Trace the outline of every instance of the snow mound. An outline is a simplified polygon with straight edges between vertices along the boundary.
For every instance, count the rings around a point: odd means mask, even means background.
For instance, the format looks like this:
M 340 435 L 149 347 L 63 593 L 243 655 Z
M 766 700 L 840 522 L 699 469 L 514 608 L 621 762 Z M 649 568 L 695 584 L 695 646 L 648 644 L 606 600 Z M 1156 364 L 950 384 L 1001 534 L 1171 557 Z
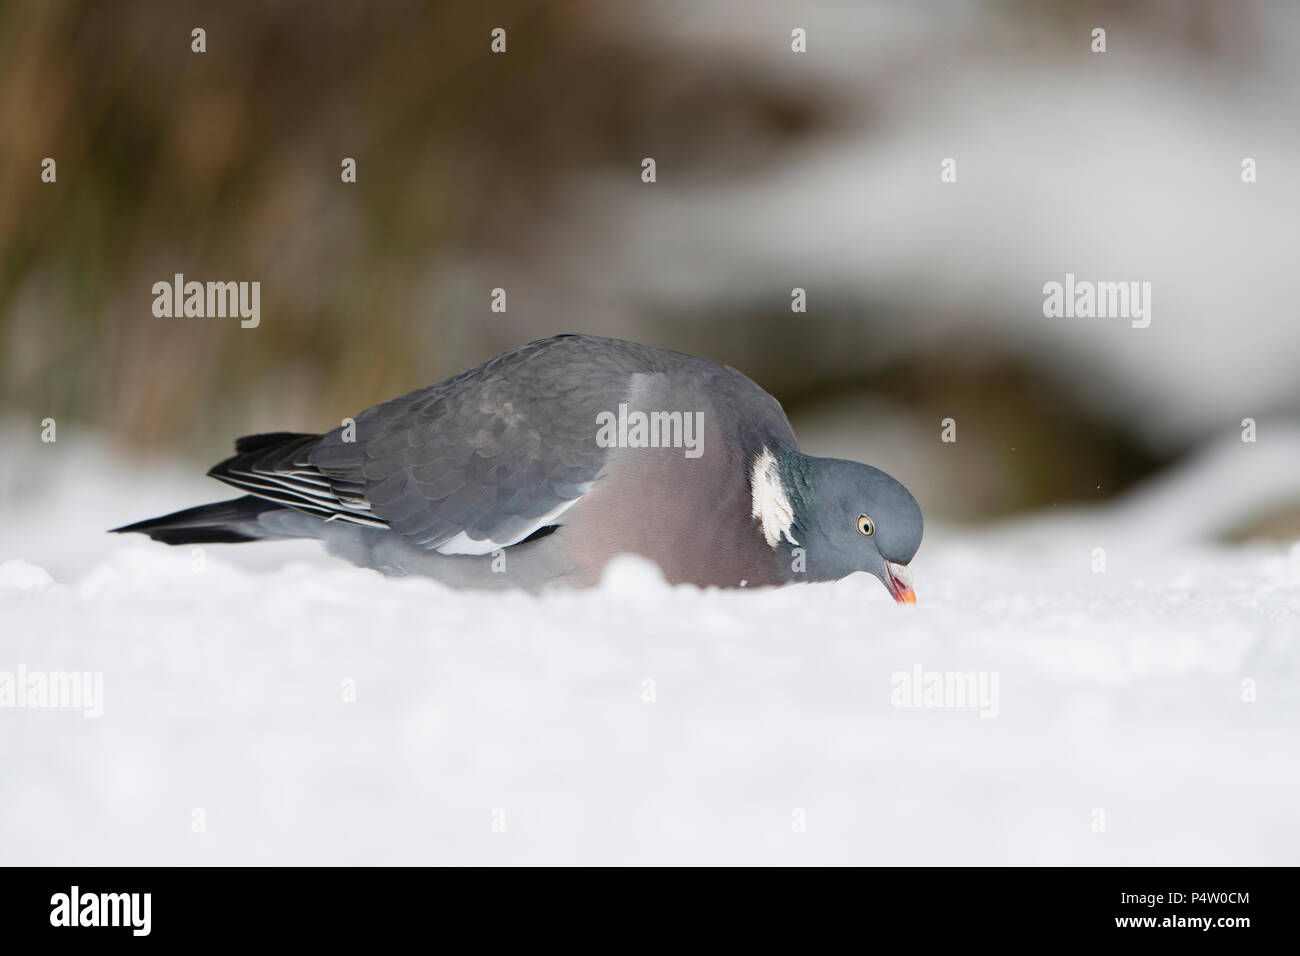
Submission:
M 455 593 L 436 583 L 298 562 L 255 573 L 237 567 L 238 547 L 209 547 L 201 563 L 187 550 L 126 541 L 68 585 L 0 589 L 6 671 L 102 673 L 102 717 L 36 706 L 1 710 L 0 844 L 9 863 L 470 863 L 505 862 L 968 863 L 1291 863 L 1300 849 L 1293 750 L 1299 716 L 1300 549 L 1189 549 L 1136 576 L 1091 573 L 1086 552 L 1047 560 L 994 541 L 937 536 L 918 559 L 918 607 L 896 607 L 878 582 L 861 574 L 834 584 L 723 592 L 667 587 L 656 569 L 632 557 L 614 563 L 599 589 L 534 596 Z M 6 563 L 3 580 L 48 581 L 23 562 Z
M 26 590 L 45 587 L 54 582 L 52 577 L 42 568 L 21 559 L 11 559 L 0 562 L 0 588 L 12 588 Z

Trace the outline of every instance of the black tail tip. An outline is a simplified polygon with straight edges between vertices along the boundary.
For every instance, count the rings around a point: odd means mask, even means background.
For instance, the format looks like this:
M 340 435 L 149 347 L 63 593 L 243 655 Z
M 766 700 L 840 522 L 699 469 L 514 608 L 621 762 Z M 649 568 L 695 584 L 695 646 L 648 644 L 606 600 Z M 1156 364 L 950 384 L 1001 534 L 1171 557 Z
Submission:
M 245 532 L 254 529 L 257 517 L 267 511 L 280 509 L 279 504 L 249 496 L 237 499 L 203 505 L 166 515 L 110 529 L 109 533 L 142 533 L 159 542 L 172 545 L 222 543 L 240 543 L 259 540 L 259 536 Z
M 108 533 L 126 533 L 130 532 L 146 534 L 151 540 L 170 545 L 230 543 L 243 543 L 257 540 L 256 538 L 231 529 L 216 526 L 202 527 L 153 526 L 155 519 L 110 529 Z

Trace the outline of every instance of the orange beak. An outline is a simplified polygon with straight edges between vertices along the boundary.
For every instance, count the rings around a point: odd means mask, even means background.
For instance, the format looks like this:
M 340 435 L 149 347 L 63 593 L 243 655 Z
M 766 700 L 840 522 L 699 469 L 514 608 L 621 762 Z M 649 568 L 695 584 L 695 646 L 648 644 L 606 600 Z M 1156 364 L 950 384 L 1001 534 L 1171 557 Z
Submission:
M 897 603 L 916 604 L 916 596 L 912 586 L 912 578 L 910 570 L 907 566 L 885 561 L 888 579 L 887 583 L 890 591 Z

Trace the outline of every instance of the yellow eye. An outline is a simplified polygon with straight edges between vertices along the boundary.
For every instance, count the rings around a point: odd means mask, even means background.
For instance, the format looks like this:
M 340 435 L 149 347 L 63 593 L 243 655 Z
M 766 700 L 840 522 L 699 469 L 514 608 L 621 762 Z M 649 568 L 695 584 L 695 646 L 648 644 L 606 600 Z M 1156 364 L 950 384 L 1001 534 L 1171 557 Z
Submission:
M 857 529 L 861 534 L 869 536 L 874 534 L 875 528 L 874 524 L 871 518 L 864 514 L 858 517 L 857 522 Z

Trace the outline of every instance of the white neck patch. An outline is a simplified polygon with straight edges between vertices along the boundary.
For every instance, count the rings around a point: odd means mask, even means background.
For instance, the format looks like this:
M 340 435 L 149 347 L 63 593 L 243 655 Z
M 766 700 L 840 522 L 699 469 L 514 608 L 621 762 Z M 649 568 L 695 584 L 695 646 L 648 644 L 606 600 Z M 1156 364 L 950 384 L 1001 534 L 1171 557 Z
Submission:
M 751 471 L 752 516 L 760 520 L 763 536 L 770 547 L 775 548 L 783 536 L 791 544 L 798 544 L 791 534 L 794 517 L 792 506 L 781 480 L 777 460 L 765 446 L 755 458 Z

